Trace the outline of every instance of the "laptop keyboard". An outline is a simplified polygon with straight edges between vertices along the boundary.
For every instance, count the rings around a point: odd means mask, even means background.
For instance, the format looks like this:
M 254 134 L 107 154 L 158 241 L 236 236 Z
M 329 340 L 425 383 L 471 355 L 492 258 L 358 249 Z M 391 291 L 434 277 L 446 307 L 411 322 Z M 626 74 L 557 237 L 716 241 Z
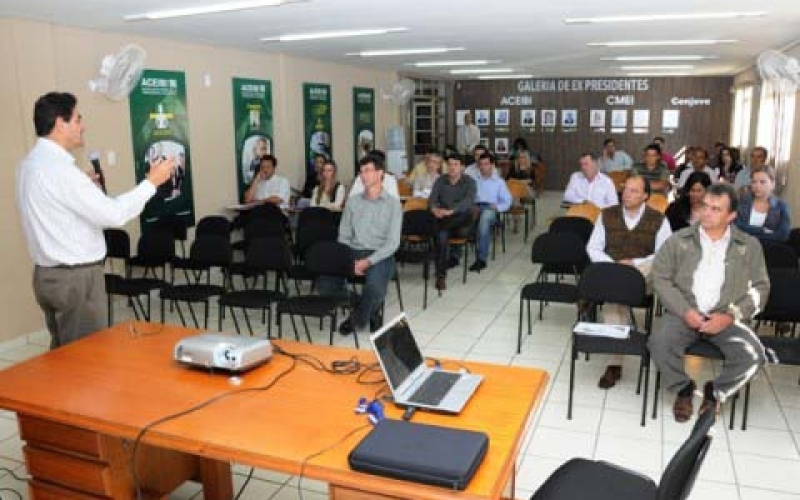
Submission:
M 450 389 L 458 380 L 462 376 L 458 373 L 435 371 L 434 370 L 408 400 L 411 403 L 416 403 L 434 406 L 439 404 Z

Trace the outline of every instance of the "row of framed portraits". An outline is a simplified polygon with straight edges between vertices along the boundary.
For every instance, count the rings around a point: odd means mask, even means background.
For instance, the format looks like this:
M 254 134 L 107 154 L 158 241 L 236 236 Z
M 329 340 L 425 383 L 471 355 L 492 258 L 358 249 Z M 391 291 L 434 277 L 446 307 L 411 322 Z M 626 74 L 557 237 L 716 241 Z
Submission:
M 614 129 L 627 129 L 631 123 L 634 129 L 648 129 L 650 125 L 650 109 L 614 109 L 610 110 L 600 109 L 591 109 L 588 116 L 590 129 L 604 129 L 609 125 Z M 519 126 L 525 128 L 556 128 L 559 124 L 561 128 L 577 128 L 580 120 L 579 110 L 575 109 L 538 109 L 521 108 L 519 112 Z M 509 127 L 511 123 L 511 110 L 506 108 L 491 109 L 475 109 L 473 116 L 475 125 L 479 127 Z M 662 129 L 677 129 L 679 125 L 680 110 L 662 110 Z M 456 125 L 463 125 L 466 114 L 473 112 L 467 109 L 456 110 Z M 610 124 L 607 122 L 610 115 Z

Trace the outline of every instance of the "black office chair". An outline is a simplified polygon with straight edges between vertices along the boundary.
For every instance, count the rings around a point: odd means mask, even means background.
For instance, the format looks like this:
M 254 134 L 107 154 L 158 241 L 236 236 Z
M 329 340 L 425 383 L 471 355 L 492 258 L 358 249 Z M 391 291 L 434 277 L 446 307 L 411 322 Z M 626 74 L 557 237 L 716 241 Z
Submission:
M 262 311 L 262 320 L 267 323 L 267 337 L 271 337 L 272 325 L 272 305 L 286 299 L 288 292 L 286 274 L 291 266 L 291 252 L 283 234 L 269 238 L 257 238 L 250 240 L 246 250 L 245 263 L 248 269 L 257 274 L 265 274 L 273 271 L 276 275 L 276 286 L 274 290 L 267 289 L 267 281 L 265 276 L 263 288 L 244 290 L 229 291 L 221 295 L 218 300 L 219 310 L 219 329 L 222 330 L 222 324 L 224 308 L 229 308 L 237 333 L 241 333 L 234 308 L 242 309 L 245 320 L 249 333 L 253 336 L 253 328 L 246 310 L 253 309 L 258 309 Z
M 298 217 L 296 232 L 293 247 L 294 263 L 289 272 L 289 279 L 294 281 L 297 293 L 301 294 L 299 282 L 311 282 L 313 291 L 313 283 L 315 276 L 306 268 L 305 257 L 308 250 L 312 245 L 320 241 L 336 241 L 341 214 L 337 212 L 333 212 L 321 207 L 310 207 L 303 210 Z
M 137 243 L 137 254 L 129 259 L 129 264 L 131 269 L 130 276 L 133 276 L 134 269 L 139 268 L 143 269 L 143 278 L 147 278 L 152 272 L 152 278 L 166 281 L 166 273 L 167 265 L 171 263 L 175 260 L 175 240 L 173 234 L 170 232 L 158 227 L 151 227 L 140 237 Z M 161 271 L 161 277 L 157 276 L 159 268 Z
M 579 458 L 570 460 L 557 469 L 533 495 L 530 500 L 632 500 L 684 500 L 689 497 L 695 481 L 712 441 L 711 430 L 715 421 L 715 411 L 708 411 L 699 416 L 688 438 L 672 458 L 662 474 L 658 484 L 646 476 L 610 463 Z
M 428 210 L 410 210 L 403 213 L 402 236 L 400 246 L 395 254 L 397 264 L 422 264 L 422 275 L 424 283 L 423 294 L 423 310 L 427 309 L 428 290 L 431 262 L 435 260 L 436 256 L 434 238 L 435 240 L 435 224 L 433 214 Z
M 581 319 L 596 322 L 597 308 L 604 303 L 624 305 L 630 307 L 644 307 L 647 302 L 645 277 L 634 267 L 616 263 L 603 262 L 590 264 L 585 270 L 578 285 L 578 298 L 585 302 L 586 309 Z M 647 345 L 649 330 L 641 331 L 637 330 L 633 314 L 631 313 L 631 329 L 628 338 L 622 339 L 600 336 L 585 335 L 573 332 L 567 419 L 572 419 L 574 391 L 575 364 L 579 353 L 594 354 L 610 354 L 639 356 L 641 360 L 637 385 L 637 394 L 641 393 L 642 385 L 642 377 L 644 373 L 644 390 L 641 414 L 641 425 L 645 426 L 649 387 L 650 357 Z M 647 315 L 651 314 L 652 309 L 648 309 Z
M 161 290 L 161 317 L 163 322 L 165 314 L 164 307 L 164 301 L 169 301 L 177 310 L 182 324 L 186 327 L 186 321 L 180 306 L 180 302 L 186 302 L 195 326 L 199 328 L 199 324 L 192 303 L 200 303 L 204 304 L 204 328 L 208 329 L 209 303 L 211 298 L 222 294 L 228 289 L 228 268 L 230 264 L 232 251 L 230 245 L 229 234 L 223 235 L 207 235 L 195 240 L 190 249 L 190 260 L 198 265 L 200 272 L 207 276 L 204 284 L 200 278 L 196 283 L 173 284 Z M 211 272 L 213 268 L 218 268 L 222 271 L 223 280 L 221 285 L 211 283 Z
M 325 276 L 344 278 L 350 286 L 346 293 L 335 295 L 310 294 L 290 297 L 278 303 L 276 311 L 279 336 L 282 336 L 282 315 L 289 314 L 295 336 L 299 341 L 299 335 L 295 321 L 295 316 L 300 316 L 303 322 L 307 339 L 311 342 L 310 332 L 304 317 L 326 318 L 330 318 L 330 344 L 333 344 L 334 330 L 337 324 L 339 308 L 347 308 L 351 310 L 355 307 L 357 296 L 352 280 L 354 276 L 354 260 L 351 248 L 335 241 L 321 241 L 312 245 L 307 252 L 305 259 L 309 272 L 316 277 Z M 356 347 L 359 348 L 359 340 L 356 332 L 351 332 Z
M 132 278 L 129 264 L 130 258 L 130 239 L 127 233 L 121 229 L 105 229 L 104 234 L 107 249 L 106 256 L 106 261 L 112 261 L 121 261 L 123 268 L 121 273 L 108 272 L 104 274 L 105 288 L 107 295 L 108 325 L 113 325 L 113 296 L 122 296 L 128 298 L 128 304 L 132 309 L 137 320 L 144 318 L 146 322 L 150 320 L 151 302 L 150 292 L 165 287 L 167 282 L 157 278 Z M 141 299 L 145 295 L 147 306 L 145 307 Z
M 553 233 L 562 232 L 570 232 L 576 235 L 586 244 L 590 237 L 594 226 L 591 221 L 583 217 L 565 216 L 561 216 L 552 220 L 548 231 Z
M 798 256 L 792 247 L 785 243 L 768 240 L 761 240 L 761 243 L 764 255 L 765 262 L 768 269 L 798 269 Z
M 233 251 L 245 252 L 249 248 L 249 244 L 256 239 L 275 238 L 282 238 L 286 241 L 285 229 L 282 222 L 275 218 L 253 218 L 244 229 L 244 239 L 233 243 L 231 246 Z M 234 262 L 230 265 L 229 270 L 231 277 L 231 287 L 234 287 L 233 277 L 237 276 L 241 276 L 247 289 L 247 278 L 253 278 L 257 279 L 259 275 L 264 275 L 266 274 L 248 265 L 246 261 L 240 261 Z
M 768 299 L 762 311 L 755 317 L 756 321 L 755 329 L 758 330 L 762 321 L 774 322 L 777 336 L 777 323 L 786 323 L 791 324 L 791 334 L 795 337 L 797 323 L 800 322 L 800 284 L 800 270 L 794 269 L 771 269 L 769 273 L 770 281 L 770 290 Z
M 181 250 L 181 256 L 186 258 L 186 249 L 185 244 L 188 238 L 188 224 L 184 218 L 173 214 L 167 214 L 160 217 L 154 224 L 155 227 L 166 231 L 172 234 L 175 241 L 179 242 Z
M 549 269 L 557 268 L 559 273 L 563 271 L 570 272 L 577 283 L 580 275 L 580 270 L 588 259 L 584 245 L 577 236 L 571 233 L 544 233 L 536 238 L 532 246 L 531 258 L 533 265 L 540 264 L 541 266 L 535 282 L 524 285 L 520 292 L 520 306 L 519 313 L 517 353 L 521 353 L 523 310 L 527 302 L 527 315 L 528 335 L 532 335 L 531 301 L 539 301 L 539 320 L 542 320 L 544 302 L 553 302 L 573 304 L 577 302 L 578 296 L 577 284 L 567 283 L 562 282 L 557 275 L 552 275 Z M 553 281 L 549 281 L 552 276 Z

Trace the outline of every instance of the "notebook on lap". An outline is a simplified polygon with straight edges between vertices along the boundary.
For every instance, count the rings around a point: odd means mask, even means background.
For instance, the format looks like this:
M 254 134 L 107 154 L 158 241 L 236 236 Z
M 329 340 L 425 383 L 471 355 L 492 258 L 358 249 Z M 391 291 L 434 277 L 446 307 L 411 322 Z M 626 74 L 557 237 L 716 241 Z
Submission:
M 411 331 L 408 320 L 404 314 L 400 314 L 370 337 L 380 365 L 393 395 L 395 404 L 451 413 L 459 413 L 474 393 L 483 379 L 481 375 L 448 371 L 428 366 Z

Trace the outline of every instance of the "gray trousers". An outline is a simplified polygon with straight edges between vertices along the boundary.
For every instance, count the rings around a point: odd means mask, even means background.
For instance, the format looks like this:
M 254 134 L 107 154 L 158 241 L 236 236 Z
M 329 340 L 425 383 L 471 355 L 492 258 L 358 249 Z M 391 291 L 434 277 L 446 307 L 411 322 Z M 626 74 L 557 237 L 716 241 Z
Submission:
M 648 345 L 653 360 L 662 374 L 665 386 L 676 393 L 691 381 L 684 368 L 685 349 L 698 339 L 702 338 L 716 345 L 724 356 L 722 371 L 713 382 L 715 393 L 721 402 L 734 394 L 744 386 L 766 362 L 766 354 L 763 346 L 755 333 L 744 324 L 736 323 L 716 335 L 705 335 L 689 328 L 682 319 L 671 313 L 665 311 L 659 327 L 649 338 Z
M 65 345 L 107 327 L 107 311 L 104 272 L 101 264 L 74 268 L 44 267 L 36 266 L 34 271 L 33 286 L 35 297 L 45 316 L 46 325 L 51 335 L 51 349 Z

